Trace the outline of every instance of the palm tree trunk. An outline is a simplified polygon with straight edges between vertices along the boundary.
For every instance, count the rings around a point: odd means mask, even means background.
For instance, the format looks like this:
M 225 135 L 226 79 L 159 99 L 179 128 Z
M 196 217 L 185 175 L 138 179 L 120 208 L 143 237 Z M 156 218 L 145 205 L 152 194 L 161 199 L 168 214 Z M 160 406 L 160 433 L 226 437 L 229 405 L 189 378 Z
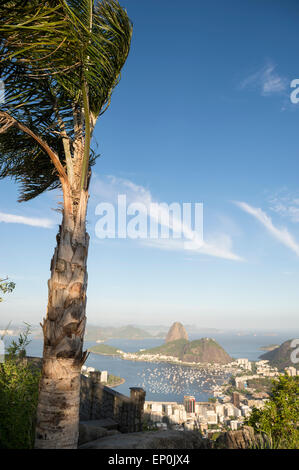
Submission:
M 89 239 L 85 226 L 85 221 L 88 195 L 87 191 L 82 191 L 79 204 L 75 216 L 65 209 L 62 222 L 57 237 L 57 244 L 51 264 L 51 278 L 48 283 L 49 293 L 47 315 L 42 325 L 44 337 L 43 366 L 39 392 L 39 399 L 37 411 L 36 439 L 35 448 L 76 448 L 78 439 L 80 392 L 80 373 L 82 365 L 86 359 L 86 355 L 83 351 L 83 342 L 86 319 L 86 301 L 87 273 L 86 268 Z M 65 196 L 65 208 L 67 207 Z

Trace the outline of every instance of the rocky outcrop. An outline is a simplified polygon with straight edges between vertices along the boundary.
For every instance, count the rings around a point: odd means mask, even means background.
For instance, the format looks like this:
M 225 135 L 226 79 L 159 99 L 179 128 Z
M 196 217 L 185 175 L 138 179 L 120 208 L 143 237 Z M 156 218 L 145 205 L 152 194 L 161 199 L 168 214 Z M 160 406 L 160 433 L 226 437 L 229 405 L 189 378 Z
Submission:
M 171 327 L 169 330 L 165 340 L 166 343 L 182 339 L 188 340 L 188 335 L 183 325 L 179 322 L 175 322 Z
M 221 449 L 242 449 L 267 448 L 269 445 L 268 439 L 264 436 L 255 434 L 253 428 L 249 426 L 245 426 L 241 429 L 236 431 L 229 431 L 220 435 L 215 441 L 214 448 Z
M 211 443 L 208 439 L 204 439 L 198 431 L 175 431 L 169 430 L 167 431 L 155 431 L 132 433 L 122 434 L 106 437 L 84 444 L 79 447 L 81 449 L 207 449 L 212 447 Z
M 121 434 L 114 430 L 108 430 L 101 427 L 97 427 L 97 422 L 89 422 L 80 424 L 80 434 L 79 449 L 263 449 L 272 448 L 271 443 L 265 435 L 255 434 L 252 427 L 246 426 L 239 430 L 222 433 L 215 441 L 207 438 L 203 438 L 199 431 L 173 431 L 175 430 L 140 432 Z M 98 436 L 95 440 L 87 442 L 87 439 L 94 437 L 98 432 Z
M 117 434 L 119 434 L 119 431 L 117 431 L 117 423 L 112 420 L 107 419 L 105 420 L 99 420 L 81 421 L 79 425 L 79 439 L 78 444 L 79 446 L 92 441 L 105 437 Z

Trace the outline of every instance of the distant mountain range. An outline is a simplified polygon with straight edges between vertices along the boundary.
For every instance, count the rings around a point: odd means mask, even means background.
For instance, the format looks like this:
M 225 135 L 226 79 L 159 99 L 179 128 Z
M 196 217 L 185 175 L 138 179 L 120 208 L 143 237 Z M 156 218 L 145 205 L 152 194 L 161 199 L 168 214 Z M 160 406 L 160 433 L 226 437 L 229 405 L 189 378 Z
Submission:
M 152 338 L 153 336 L 145 330 L 129 325 L 122 327 L 106 327 L 88 326 L 85 335 L 85 340 L 88 341 L 106 340 L 115 338 L 128 339 L 137 339 Z
M 160 355 L 178 358 L 182 362 L 206 363 L 211 363 L 226 364 L 233 360 L 227 353 L 214 339 L 208 338 L 203 338 L 193 341 L 189 341 L 187 333 L 183 325 L 179 322 L 175 322 L 170 328 L 165 339 L 165 343 L 160 346 L 148 349 L 141 350 L 135 353 L 137 356 L 149 354 L 150 355 Z M 104 339 L 104 335 L 117 338 L 128 338 L 133 339 L 133 337 L 139 339 L 149 337 L 144 330 L 130 326 L 120 328 L 110 328 L 92 329 L 92 336 L 86 336 L 90 338 Z M 117 355 L 121 355 L 116 348 L 110 346 L 105 344 L 100 344 L 91 348 L 90 351 L 98 354 Z

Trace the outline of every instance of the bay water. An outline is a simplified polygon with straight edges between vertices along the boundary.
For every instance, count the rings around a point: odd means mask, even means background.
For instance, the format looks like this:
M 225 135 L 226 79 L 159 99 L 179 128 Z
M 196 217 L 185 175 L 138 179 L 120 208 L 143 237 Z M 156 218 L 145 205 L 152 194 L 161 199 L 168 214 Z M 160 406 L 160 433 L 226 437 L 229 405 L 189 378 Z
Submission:
M 184 395 L 194 395 L 197 401 L 205 401 L 212 396 L 211 386 L 222 383 L 228 376 L 216 376 L 208 371 L 204 373 L 200 372 L 195 368 L 164 363 L 156 363 L 129 361 L 116 357 L 99 355 L 91 353 L 85 364 L 98 370 L 106 370 L 111 374 L 124 378 L 125 382 L 114 389 L 126 395 L 130 395 L 130 387 L 143 387 L 146 391 L 146 400 L 182 402 Z M 209 336 L 214 338 L 228 353 L 232 358 L 247 358 L 252 361 L 256 361 L 263 352 L 260 347 L 271 344 L 280 344 L 288 339 L 299 338 L 299 332 L 294 330 L 267 334 L 262 332 L 242 334 L 235 332 L 214 333 Z M 139 340 L 111 339 L 105 343 L 127 352 L 133 352 L 158 346 L 164 343 L 164 339 L 152 338 Z M 42 339 L 33 339 L 27 348 L 27 355 L 42 357 Z M 97 343 L 85 341 L 83 349 L 88 349 Z M 190 340 L 198 339 L 204 335 L 189 335 Z

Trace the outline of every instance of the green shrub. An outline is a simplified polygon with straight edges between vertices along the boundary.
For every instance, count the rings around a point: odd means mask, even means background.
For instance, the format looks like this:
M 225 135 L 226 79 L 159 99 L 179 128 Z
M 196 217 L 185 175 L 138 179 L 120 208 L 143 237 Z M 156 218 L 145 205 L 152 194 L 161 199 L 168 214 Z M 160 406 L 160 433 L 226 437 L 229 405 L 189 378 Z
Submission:
M 35 424 L 35 420 L 38 397 L 38 386 L 40 375 L 40 371 L 11 359 L 0 365 L 0 448 L 15 449 L 32 448 L 34 444 Z
M 12 340 L 12 341 L 10 345 L 6 348 L 6 351 L 9 357 L 9 358 L 13 359 L 18 357 L 23 359 L 26 355 L 26 347 L 30 344 L 31 340 L 29 337 L 31 333 L 31 325 L 25 322 L 24 321 L 25 327 L 22 332 L 21 331 L 17 340 L 18 341 Z
M 264 408 L 260 410 L 254 408 L 249 418 L 245 424 L 253 427 L 256 432 L 261 432 L 266 434 L 272 443 L 272 448 L 291 449 L 299 449 L 299 376 L 289 377 L 285 375 L 273 381 L 273 386 L 270 398 L 266 403 Z

